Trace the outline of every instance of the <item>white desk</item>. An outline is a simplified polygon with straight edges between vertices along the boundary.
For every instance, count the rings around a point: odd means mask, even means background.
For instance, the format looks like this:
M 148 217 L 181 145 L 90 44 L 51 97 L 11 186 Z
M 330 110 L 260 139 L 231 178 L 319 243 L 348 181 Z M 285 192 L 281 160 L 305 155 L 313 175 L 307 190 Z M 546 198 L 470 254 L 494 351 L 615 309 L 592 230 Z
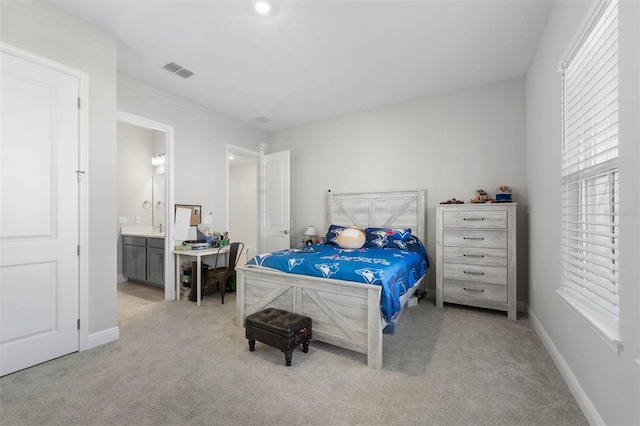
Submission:
M 197 262 L 195 274 L 197 285 L 197 292 L 196 294 L 197 306 L 200 306 L 201 296 L 202 277 L 201 274 L 201 260 L 203 256 L 209 256 L 218 254 L 218 253 L 226 255 L 229 251 L 229 244 L 220 248 L 218 247 L 201 250 L 173 250 L 172 253 L 175 254 L 176 262 L 175 266 L 176 296 L 176 300 L 180 300 L 181 294 L 180 273 L 181 275 L 181 258 L 184 256 L 195 258 L 196 263 Z M 192 285 L 193 283 L 194 272 L 192 269 Z M 218 260 L 216 256 L 216 262 Z

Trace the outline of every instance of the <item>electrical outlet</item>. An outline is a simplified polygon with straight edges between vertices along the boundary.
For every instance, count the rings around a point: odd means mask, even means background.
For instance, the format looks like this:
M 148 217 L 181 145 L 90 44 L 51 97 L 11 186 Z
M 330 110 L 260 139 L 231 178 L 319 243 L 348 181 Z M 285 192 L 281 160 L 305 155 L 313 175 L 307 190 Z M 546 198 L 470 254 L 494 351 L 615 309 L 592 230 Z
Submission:
M 141 223 L 141 216 L 135 216 L 135 223 Z
M 120 224 L 127 224 L 127 217 L 119 217 L 118 222 Z
M 536 290 L 536 281 L 534 280 L 532 280 L 532 284 L 533 292 L 537 291 Z

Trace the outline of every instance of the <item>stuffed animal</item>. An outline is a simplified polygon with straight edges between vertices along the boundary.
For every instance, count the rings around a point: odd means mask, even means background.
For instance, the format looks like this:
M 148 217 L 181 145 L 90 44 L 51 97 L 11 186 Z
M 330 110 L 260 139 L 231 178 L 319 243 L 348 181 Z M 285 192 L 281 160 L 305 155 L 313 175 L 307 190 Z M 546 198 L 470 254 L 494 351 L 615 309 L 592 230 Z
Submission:
M 493 201 L 487 194 L 483 189 L 480 189 L 476 191 L 478 195 L 473 199 L 469 201 L 472 203 L 482 203 L 491 202 Z
M 357 226 L 350 226 L 343 229 L 340 233 L 336 240 L 336 242 L 340 248 L 349 249 L 358 249 L 362 247 L 366 239 L 366 235 L 363 229 Z

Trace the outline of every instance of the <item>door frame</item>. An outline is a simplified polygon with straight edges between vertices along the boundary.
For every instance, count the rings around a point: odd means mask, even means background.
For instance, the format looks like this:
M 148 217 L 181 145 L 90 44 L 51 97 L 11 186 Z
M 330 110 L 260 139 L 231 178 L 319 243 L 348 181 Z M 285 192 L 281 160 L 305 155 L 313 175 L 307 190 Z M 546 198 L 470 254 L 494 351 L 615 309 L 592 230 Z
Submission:
M 175 275 L 175 265 L 172 261 L 173 257 L 172 250 L 173 246 L 172 239 L 174 224 L 174 130 L 173 126 L 122 111 L 118 111 L 117 121 L 148 129 L 161 131 L 165 133 L 165 217 L 166 221 L 165 225 L 164 252 L 164 275 L 165 283 L 164 287 L 165 295 L 165 300 L 176 300 L 175 285 L 168 285 L 168 280 L 172 280 Z
M 0 41 L 0 51 L 27 61 L 67 74 L 78 79 L 78 92 L 80 98 L 78 112 L 78 170 L 81 171 L 78 190 L 78 244 L 80 249 L 78 259 L 78 315 L 80 321 L 78 335 L 78 350 L 83 351 L 89 349 L 89 291 L 88 287 L 90 242 L 89 241 L 89 116 L 89 75 L 86 73 L 39 55 Z

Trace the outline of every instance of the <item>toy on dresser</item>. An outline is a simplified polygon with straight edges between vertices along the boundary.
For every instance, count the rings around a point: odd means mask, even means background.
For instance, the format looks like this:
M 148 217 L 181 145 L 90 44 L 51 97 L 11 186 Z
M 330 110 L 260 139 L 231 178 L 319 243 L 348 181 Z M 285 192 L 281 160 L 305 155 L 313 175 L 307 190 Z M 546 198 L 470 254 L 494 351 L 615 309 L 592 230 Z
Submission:
M 478 189 L 477 192 L 477 196 L 473 199 L 469 201 L 472 203 L 482 203 L 493 202 L 494 200 L 490 198 L 486 192 L 482 189 Z

